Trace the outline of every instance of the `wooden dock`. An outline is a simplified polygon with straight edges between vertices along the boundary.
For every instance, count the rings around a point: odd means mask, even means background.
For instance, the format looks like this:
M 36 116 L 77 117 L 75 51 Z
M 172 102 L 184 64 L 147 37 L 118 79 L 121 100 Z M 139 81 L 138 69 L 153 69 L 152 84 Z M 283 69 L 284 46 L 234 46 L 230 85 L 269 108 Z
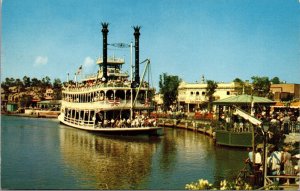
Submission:
M 210 124 L 212 123 L 209 121 L 204 121 L 188 119 L 180 119 L 182 120 L 177 119 L 173 119 L 159 118 L 158 123 L 159 126 L 161 126 L 175 128 L 180 128 L 189 130 L 196 131 L 214 138 L 215 137 L 213 129 Z

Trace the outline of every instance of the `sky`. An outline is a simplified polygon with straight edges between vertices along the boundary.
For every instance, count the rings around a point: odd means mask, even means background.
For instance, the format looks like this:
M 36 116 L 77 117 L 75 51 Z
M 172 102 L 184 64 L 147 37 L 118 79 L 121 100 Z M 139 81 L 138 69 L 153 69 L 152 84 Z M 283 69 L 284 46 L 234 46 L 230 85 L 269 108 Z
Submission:
M 252 76 L 278 77 L 288 83 L 300 83 L 300 5 L 299 0 L 83 0 L 2 0 L 1 47 L 1 80 L 10 77 L 22 79 L 24 75 L 41 79 L 48 75 L 51 79 L 58 78 L 66 82 L 68 72 L 72 80 L 79 66 L 83 65 L 82 75 L 96 72 L 98 67 L 95 63 L 97 58 L 102 55 L 102 43 L 101 22 L 109 22 L 108 44 L 134 42 L 133 27 L 138 25 L 142 27 L 140 31 L 140 62 L 147 58 L 151 59 L 151 83 L 158 88 L 159 76 L 164 73 L 171 75 L 177 75 L 185 82 L 193 83 L 200 80 L 202 75 L 208 80 L 213 80 L 219 82 L 230 82 L 237 78 L 251 81 Z M 126 48 L 122 49 L 108 46 L 108 55 L 125 58 L 126 63 L 123 69 L 129 72 L 130 68 L 130 49 Z M 140 73 L 143 73 L 144 66 L 140 65 Z

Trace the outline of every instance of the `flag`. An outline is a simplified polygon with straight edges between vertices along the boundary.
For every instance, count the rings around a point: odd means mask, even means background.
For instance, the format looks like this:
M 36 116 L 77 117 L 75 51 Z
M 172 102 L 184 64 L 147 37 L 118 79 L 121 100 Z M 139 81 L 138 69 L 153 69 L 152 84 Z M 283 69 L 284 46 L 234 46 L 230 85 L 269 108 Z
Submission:
M 82 65 L 78 68 L 77 73 L 78 76 L 81 72 L 82 70 Z

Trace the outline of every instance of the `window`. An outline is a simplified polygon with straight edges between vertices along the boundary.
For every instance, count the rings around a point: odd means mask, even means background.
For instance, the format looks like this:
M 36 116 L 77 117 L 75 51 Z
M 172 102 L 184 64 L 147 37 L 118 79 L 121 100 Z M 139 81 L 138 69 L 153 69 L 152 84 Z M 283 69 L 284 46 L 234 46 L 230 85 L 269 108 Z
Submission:
M 227 91 L 227 95 L 230 95 L 230 91 Z

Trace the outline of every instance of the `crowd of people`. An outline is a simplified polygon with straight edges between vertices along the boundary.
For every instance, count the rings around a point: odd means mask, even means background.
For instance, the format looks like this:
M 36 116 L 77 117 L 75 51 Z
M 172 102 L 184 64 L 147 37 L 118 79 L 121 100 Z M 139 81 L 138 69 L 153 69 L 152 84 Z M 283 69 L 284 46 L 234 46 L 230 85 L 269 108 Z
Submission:
M 266 174 L 270 176 L 286 175 L 293 176 L 297 176 L 299 177 L 300 173 L 300 154 L 296 154 L 292 155 L 290 147 L 286 146 L 281 151 L 277 146 L 273 146 L 267 154 L 266 165 Z M 248 157 L 245 161 L 249 166 L 249 170 L 251 174 L 255 174 L 261 177 L 263 176 L 262 171 L 263 173 L 263 159 L 264 161 L 263 153 L 261 148 L 256 148 L 255 152 L 253 154 L 252 148 L 248 148 Z M 273 178 L 272 177 L 273 181 L 281 182 L 284 184 L 290 184 L 290 179 L 288 178 Z M 299 178 L 298 179 L 296 177 L 296 183 L 299 184 Z
M 87 81 L 79 82 L 70 82 L 65 85 L 67 86 L 63 86 L 63 89 L 78 91 L 79 90 L 90 90 L 91 88 L 108 87 L 131 87 L 131 82 L 127 79 L 129 78 L 119 78 L 114 80 L 110 79 L 106 82 L 101 81 L 100 79 L 96 80 Z M 145 81 L 144 81 L 140 83 L 142 87 L 149 87 L 149 83 Z
M 136 115 L 134 119 L 130 120 L 128 117 L 128 119 L 122 118 L 124 119 L 115 119 L 113 118 L 109 120 L 110 119 L 102 119 L 101 116 L 99 120 L 94 119 L 96 120 L 97 127 L 104 128 L 105 128 L 109 127 L 114 128 L 137 127 L 156 127 L 157 125 L 157 119 L 152 117 L 141 115 Z
M 291 132 L 300 132 L 300 118 L 299 111 L 295 110 L 294 112 L 291 110 L 287 110 L 289 111 L 282 111 L 272 112 L 270 116 L 271 117 L 266 119 L 269 121 L 270 121 L 271 125 L 279 126 L 281 131 L 283 131 L 284 134 L 288 134 Z

